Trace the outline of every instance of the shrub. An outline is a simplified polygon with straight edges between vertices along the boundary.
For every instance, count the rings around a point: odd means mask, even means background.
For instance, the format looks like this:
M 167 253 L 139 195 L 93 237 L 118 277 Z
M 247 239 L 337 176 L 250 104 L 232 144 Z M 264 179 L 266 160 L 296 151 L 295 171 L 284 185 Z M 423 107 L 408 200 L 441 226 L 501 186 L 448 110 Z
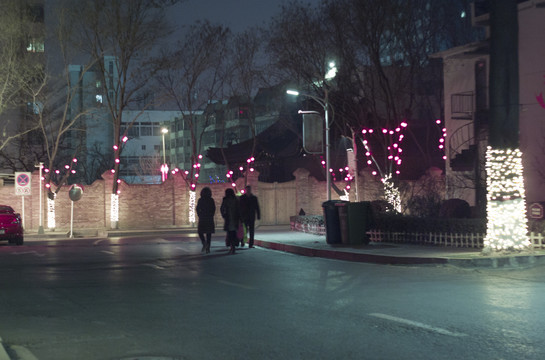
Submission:
M 450 199 L 444 201 L 441 205 L 439 212 L 439 216 L 445 218 L 470 218 L 471 213 L 471 209 L 467 201 L 460 199 Z

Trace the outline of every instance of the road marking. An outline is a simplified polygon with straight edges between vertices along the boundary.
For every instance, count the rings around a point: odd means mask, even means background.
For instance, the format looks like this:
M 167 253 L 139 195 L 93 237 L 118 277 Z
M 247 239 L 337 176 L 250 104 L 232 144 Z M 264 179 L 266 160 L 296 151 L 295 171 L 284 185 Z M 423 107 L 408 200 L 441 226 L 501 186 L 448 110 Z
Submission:
M 101 242 L 106 240 L 108 239 L 98 239 L 100 240 L 96 240 L 93 244 L 95 246 L 99 245 Z
M 151 267 L 158 270 L 163 270 L 166 268 L 153 264 L 143 264 L 141 265 Z
M 368 315 L 396 322 L 423 329 L 445 335 L 457 337 L 462 337 L 467 336 L 467 334 L 448 331 L 448 330 L 436 327 L 422 323 L 414 321 L 393 316 L 385 314 L 377 313 L 369 313 Z
M 101 250 L 101 252 L 107 254 L 112 255 L 116 254 L 114 252 L 105 250 Z
M 35 255 L 40 257 L 45 256 L 45 254 L 36 252 L 37 251 L 26 251 L 24 252 L 16 252 L 12 254 L 15 255 L 26 255 L 30 254 L 31 255 Z
M 218 280 L 218 282 L 223 284 L 240 288 L 248 290 L 254 290 L 257 288 L 250 286 L 248 286 L 231 282 L 223 280 Z

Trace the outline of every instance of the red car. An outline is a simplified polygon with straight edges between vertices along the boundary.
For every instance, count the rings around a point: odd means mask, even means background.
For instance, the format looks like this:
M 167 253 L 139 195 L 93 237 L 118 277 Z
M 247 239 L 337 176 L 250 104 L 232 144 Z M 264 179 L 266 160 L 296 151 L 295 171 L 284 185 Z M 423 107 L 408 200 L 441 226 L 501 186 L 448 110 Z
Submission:
M 18 245 L 22 245 L 24 241 L 22 221 L 20 214 L 15 212 L 12 207 L 5 205 L 0 205 L 0 240 L 8 240 L 10 244 L 14 243 Z

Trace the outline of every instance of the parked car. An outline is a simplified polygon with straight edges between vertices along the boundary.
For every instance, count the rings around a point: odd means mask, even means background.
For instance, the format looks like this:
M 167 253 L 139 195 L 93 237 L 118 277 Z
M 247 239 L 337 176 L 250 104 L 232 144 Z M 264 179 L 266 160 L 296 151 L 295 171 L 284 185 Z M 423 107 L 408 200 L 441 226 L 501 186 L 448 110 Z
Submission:
M 22 245 L 24 241 L 24 236 L 22 223 L 22 219 L 20 214 L 16 213 L 12 207 L 5 205 L 0 205 L 0 240 L 8 240 L 10 244 Z

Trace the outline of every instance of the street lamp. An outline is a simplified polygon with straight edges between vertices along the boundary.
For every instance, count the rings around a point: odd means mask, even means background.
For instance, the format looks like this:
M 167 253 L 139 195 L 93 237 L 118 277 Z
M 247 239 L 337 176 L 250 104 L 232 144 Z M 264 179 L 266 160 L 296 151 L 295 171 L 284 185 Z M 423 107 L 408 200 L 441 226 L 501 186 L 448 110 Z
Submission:
M 328 92 L 326 88 L 324 88 L 325 95 L 323 99 L 309 94 L 301 93 L 295 90 L 287 90 L 286 93 L 290 95 L 297 96 L 304 96 L 312 99 L 318 103 L 322 106 L 324 110 L 325 130 L 326 163 L 326 172 L 327 200 L 330 201 L 331 199 L 331 178 L 329 168 L 330 170 L 330 154 L 329 133 L 329 129 L 328 110 L 329 106 L 328 99 Z
M 161 165 L 162 181 L 163 182 L 166 180 L 168 172 L 168 166 L 166 163 L 166 155 L 165 138 L 165 134 L 168 133 L 168 129 L 167 128 L 163 128 L 161 129 L 162 135 L 163 155 L 163 164 Z
M 313 83 L 317 86 L 322 86 L 324 93 L 324 98 L 320 98 L 309 94 L 300 93 L 299 91 L 289 89 L 285 92 L 290 95 L 297 96 L 301 95 L 312 99 L 321 105 L 324 109 L 325 131 L 326 160 L 326 172 L 327 194 L 327 200 L 330 201 L 331 199 L 331 186 L 330 163 L 330 155 L 329 132 L 329 128 L 328 111 L 329 107 L 328 96 L 328 91 L 327 86 L 323 86 L 326 80 L 332 80 L 336 76 L 337 70 L 335 62 L 332 61 L 328 63 L 328 69 L 325 75 L 323 80 Z

